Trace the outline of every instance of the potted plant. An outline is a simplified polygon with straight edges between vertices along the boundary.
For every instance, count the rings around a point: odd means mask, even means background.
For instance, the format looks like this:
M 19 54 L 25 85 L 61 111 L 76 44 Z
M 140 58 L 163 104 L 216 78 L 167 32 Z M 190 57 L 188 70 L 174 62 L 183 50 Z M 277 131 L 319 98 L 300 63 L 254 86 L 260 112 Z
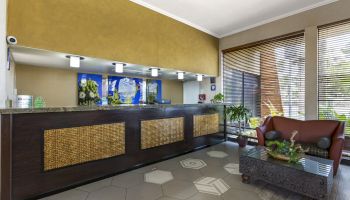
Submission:
M 249 110 L 242 105 L 236 106 L 234 105 L 227 108 L 227 114 L 230 121 L 235 122 L 235 121 L 238 122 L 238 134 L 237 141 L 240 147 L 244 147 L 246 146 L 248 141 L 248 137 L 247 136 L 242 134 L 242 122 L 246 123 L 245 122 L 248 118 Z
M 149 93 L 147 99 L 147 103 L 150 104 L 155 104 L 156 100 L 156 95 L 153 93 Z
M 213 98 L 212 100 L 211 98 L 211 102 L 214 103 L 223 103 L 224 101 L 224 95 L 221 93 L 216 94 Z

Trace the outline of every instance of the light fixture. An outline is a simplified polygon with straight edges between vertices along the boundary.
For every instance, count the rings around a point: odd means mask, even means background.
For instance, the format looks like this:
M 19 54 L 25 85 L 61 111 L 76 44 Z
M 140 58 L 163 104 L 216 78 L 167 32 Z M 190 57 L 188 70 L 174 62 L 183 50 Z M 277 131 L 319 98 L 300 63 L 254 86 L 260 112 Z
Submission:
M 197 76 L 197 81 L 199 81 L 199 82 L 203 80 L 203 75 L 199 74 Z
M 178 78 L 179 80 L 183 80 L 184 78 L 184 72 L 177 72 Z
M 157 68 L 153 68 L 149 69 L 151 70 L 151 76 L 154 77 L 158 77 L 158 73 L 159 69 Z
M 112 63 L 115 67 L 115 72 L 118 73 L 123 73 L 123 71 L 125 64 L 121 63 Z
M 65 56 L 70 59 L 70 67 L 75 68 L 79 68 L 80 66 L 80 61 L 84 59 L 83 57 L 77 56 L 73 56 L 67 55 L 69 56 Z

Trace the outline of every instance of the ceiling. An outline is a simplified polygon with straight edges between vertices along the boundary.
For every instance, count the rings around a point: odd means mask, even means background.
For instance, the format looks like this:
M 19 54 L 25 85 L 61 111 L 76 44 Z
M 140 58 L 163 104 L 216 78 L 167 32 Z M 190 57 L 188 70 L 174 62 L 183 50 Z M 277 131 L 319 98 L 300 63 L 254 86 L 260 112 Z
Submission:
M 151 78 L 151 74 L 150 70 L 151 66 L 146 66 L 128 63 L 124 63 L 127 65 L 124 68 L 124 73 L 121 74 L 115 73 L 113 63 L 118 61 L 113 61 L 89 57 L 85 57 L 81 64 L 80 68 L 73 68 L 69 67 L 69 59 L 65 57 L 69 54 L 25 47 L 16 45 L 10 47 L 12 56 L 16 64 L 21 64 L 41 67 L 56 68 L 61 69 L 72 70 L 84 73 L 101 73 L 119 76 L 125 76 Z M 158 78 L 160 79 L 177 80 L 177 70 L 168 69 L 160 68 Z M 188 72 L 185 72 L 185 77 L 184 81 L 196 80 L 196 74 Z M 203 75 L 208 77 L 208 75 Z
M 338 0 L 129 0 L 131 1 L 168 16 L 184 23 L 214 36 L 220 38 L 264 24 L 289 16 L 308 10 L 330 3 L 337 1 Z

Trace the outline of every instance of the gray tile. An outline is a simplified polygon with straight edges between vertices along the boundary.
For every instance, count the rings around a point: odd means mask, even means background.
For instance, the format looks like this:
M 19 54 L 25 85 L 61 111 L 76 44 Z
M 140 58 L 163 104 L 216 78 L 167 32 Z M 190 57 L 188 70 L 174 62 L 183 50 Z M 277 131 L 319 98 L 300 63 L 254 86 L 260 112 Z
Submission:
M 188 199 L 186 200 L 220 200 L 221 198 L 220 196 L 210 195 L 208 194 L 198 193 Z
M 162 197 L 156 200 L 181 200 L 179 199 L 178 199 L 170 197 Z
M 203 175 L 204 176 L 218 178 L 222 178 L 226 177 L 230 175 L 225 169 L 224 171 L 224 164 L 216 165 L 209 165 L 208 163 L 208 166 L 204 168 L 200 169 L 200 170 Z
M 192 196 L 197 193 L 197 190 L 195 188 L 193 183 L 185 181 L 178 180 L 174 180 L 167 183 L 162 186 L 164 194 L 167 196 L 180 199 L 186 199 Z
M 239 190 L 243 190 L 253 192 L 257 189 L 256 183 L 252 184 L 248 184 L 242 183 L 240 175 L 230 175 L 224 178 L 223 178 L 226 183 L 232 188 Z M 259 182 L 259 183 L 264 184 L 263 182 Z
M 88 192 L 83 191 L 75 189 L 67 191 L 48 197 L 46 198 L 49 200 L 85 200 L 87 198 L 88 194 Z
M 77 189 L 88 192 L 93 192 L 111 185 L 112 179 L 113 178 L 108 178 L 106 179 L 92 183 L 82 186 L 78 187 Z
M 232 188 L 222 195 L 222 198 L 225 200 L 235 200 L 233 199 L 241 200 L 239 199 L 246 200 L 261 200 L 261 199 L 256 193 L 243 190 L 235 189 L 236 188 Z
M 124 200 L 126 195 L 126 190 L 122 188 L 118 188 L 114 186 L 109 186 L 107 187 L 94 192 L 91 192 L 88 197 L 87 200 Z
M 144 178 L 143 174 L 138 173 L 134 172 L 126 172 L 128 173 L 121 174 L 113 177 L 112 184 L 112 185 L 120 187 L 127 188 L 143 183 L 144 179 Z
M 138 185 L 127 189 L 127 191 L 126 200 L 155 200 L 161 197 L 162 197 L 162 190 L 160 185 L 153 184 L 149 183 L 143 183 Z
M 231 188 L 220 197 L 227 199 L 266 199 L 277 200 L 281 199 L 292 200 L 304 200 L 308 198 L 289 191 L 283 190 L 260 181 L 252 184 L 242 184 L 240 175 L 231 175 L 222 168 L 229 163 L 239 163 L 239 154 L 252 147 L 243 148 L 239 148 L 236 143 L 228 142 L 217 145 L 158 163 L 154 164 L 129 172 L 113 177 L 113 178 L 82 186 L 76 189 L 67 191 L 59 194 L 44 198 L 46 200 L 84 200 L 88 197 L 102 200 L 107 199 L 111 196 L 115 196 L 114 200 L 119 200 L 119 195 L 123 194 L 123 188 L 127 188 L 124 193 L 128 200 L 149 200 L 175 200 L 189 198 L 190 200 L 201 199 L 208 199 L 217 198 L 217 196 L 199 193 L 192 183 L 199 178 L 206 177 L 222 178 Z M 341 165 L 337 176 L 334 177 L 334 185 L 329 200 L 346 200 L 350 199 L 350 167 Z M 163 186 L 148 183 L 144 183 L 144 173 L 152 171 L 157 169 L 160 170 L 171 171 L 175 179 L 162 185 Z M 179 161 L 187 159 L 188 158 L 202 159 L 208 166 L 198 170 L 188 169 L 182 168 Z M 224 158 L 212 158 L 207 155 L 207 151 L 220 151 L 225 152 L 228 156 Z M 90 191 L 92 195 L 88 196 Z
M 178 180 L 182 180 L 190 182 L 192 182 L 203 176 L 199 170 L 191 169 L 180 168 L 178 169 L 177 169 L 172 172 L 174 176 L 174 178 Z

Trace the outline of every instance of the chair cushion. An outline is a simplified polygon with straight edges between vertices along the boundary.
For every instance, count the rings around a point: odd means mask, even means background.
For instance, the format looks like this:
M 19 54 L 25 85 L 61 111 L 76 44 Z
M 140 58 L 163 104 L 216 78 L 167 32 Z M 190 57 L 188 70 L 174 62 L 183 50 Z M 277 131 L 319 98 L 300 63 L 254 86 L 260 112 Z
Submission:
M 330 138 L 326 137 L 321 137 L 318 142 L 317 145 L 319 148 L 326 150 L 330 147 L 331 143 L 331 142 Z
M 329 158 L 329 154 L 328 150 L 322 149 L 317 146 L 318 145 L 312 144 L 301 144 L 301 145 L 304 150 L 305 150 L 309 149 L 308 150 L 305 154 L 313 156 L 315 156 L 323 158 L 327 158 L 327 159 Z
M 271 131 L 267 131 L 269 132 L 265 133 L 265 139 L 268 140 L 276 140 L 281 138 L 281 132 L 273 130 Z

